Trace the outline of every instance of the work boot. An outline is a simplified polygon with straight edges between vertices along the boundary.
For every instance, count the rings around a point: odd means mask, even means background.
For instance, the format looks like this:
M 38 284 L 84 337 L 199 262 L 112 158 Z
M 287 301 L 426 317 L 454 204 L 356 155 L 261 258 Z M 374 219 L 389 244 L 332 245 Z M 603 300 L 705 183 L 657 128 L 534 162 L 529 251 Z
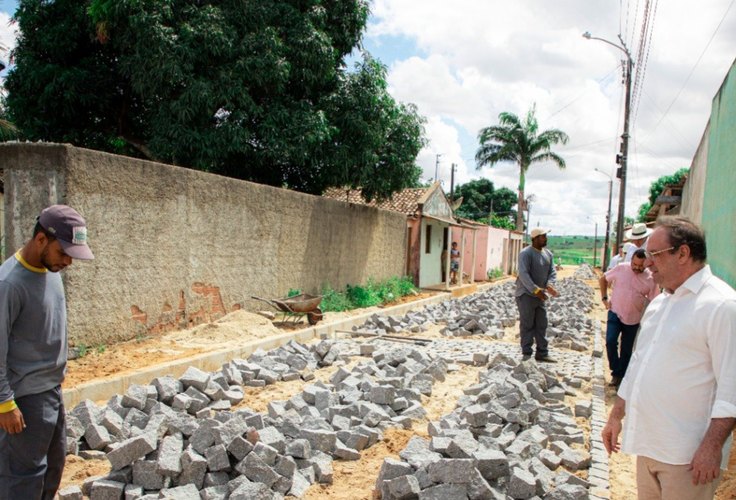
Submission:
M 543 355 L 541 356 L 535 356 L 536 361 L 540 362 L 551 363 L 555 363 L 558 361 L 557 360 L 548 355 Z
M 525 361 L 527 361 L 531 359 L 531 354 L 524 354 L 522 357 L 522 362 Z

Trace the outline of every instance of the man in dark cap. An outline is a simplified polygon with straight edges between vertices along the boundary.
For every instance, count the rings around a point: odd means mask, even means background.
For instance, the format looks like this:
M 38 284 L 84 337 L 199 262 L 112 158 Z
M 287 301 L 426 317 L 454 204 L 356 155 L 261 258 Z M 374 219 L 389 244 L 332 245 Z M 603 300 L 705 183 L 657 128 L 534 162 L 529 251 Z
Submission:
M 86 222 L 71 206 L 53 205 L 43 210 L 37 220 L 31 240 L 0 266 L 0 499 L 53 499 L 60 483 L 66 454 L 64 409 L 61 388 L 65 372 L 67 356 L 66 305 L 62 280 L 58 272 L 72 264 L 73 259 L 90 260 L 95 258 L 87 245 Z

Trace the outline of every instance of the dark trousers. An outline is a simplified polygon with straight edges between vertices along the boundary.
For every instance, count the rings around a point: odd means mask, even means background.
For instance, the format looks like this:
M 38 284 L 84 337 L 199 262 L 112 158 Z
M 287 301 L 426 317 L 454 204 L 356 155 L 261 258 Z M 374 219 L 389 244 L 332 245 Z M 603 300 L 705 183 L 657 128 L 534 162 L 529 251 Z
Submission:
M 16 403 L 23 415 L 26 427 L 23 431 L 17 434 L 9 434 L 0 429 L 0 499 L 35 500 L 52 500 L 60 484 L 66 455 L 65 416 L 61 388 L 57 387 L 43 393 L 24 396 L 16 399 Z
M 627 369 L 632 353 L 637 332 L 639 328 L 639 324 L 631 325 L 624 324 L 615 313 L 609 310 L 608 314 L 606 336 L 606 346 L 610 369 L 613 376 L 623 378 Z M 619 351 L 619 334 L 621 337 L 620 354 Z
M 540 357 L 548 355 L 548 342 L 546 338 L 546 331 L 548 323 L 545 301 L 527 294 L 523 294 L 516 298 L 520 319 L 520 339 L 522 354 L 530 356 L 533 352 L 534 342 L 536 342 L 536 356 Z

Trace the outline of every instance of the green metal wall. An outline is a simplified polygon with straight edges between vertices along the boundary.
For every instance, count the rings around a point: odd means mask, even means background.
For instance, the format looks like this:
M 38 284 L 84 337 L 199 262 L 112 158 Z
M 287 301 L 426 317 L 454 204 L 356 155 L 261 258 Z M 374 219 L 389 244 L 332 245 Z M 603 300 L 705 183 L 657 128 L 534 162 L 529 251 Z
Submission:
M 736 288 L 736 69 L 736 61 L 725 78 L 719 91 L 713 100 L 709 135 L 707 173 L 702 203 L 702 224 L 706 232 L 708 259 L 714 273 Z

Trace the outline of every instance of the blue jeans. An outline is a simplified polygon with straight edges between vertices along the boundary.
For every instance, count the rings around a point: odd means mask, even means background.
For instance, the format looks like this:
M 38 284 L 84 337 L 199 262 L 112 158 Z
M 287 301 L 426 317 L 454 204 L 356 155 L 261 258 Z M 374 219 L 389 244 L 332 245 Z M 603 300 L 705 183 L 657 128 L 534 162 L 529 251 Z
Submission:
M 59 486 L 65 461 L 66 450 L 65 427 L 65 415 L 61 389 L 58 385 L 56 388 L 37 394 L 23 396 L 16 399 L 16 403 L 23 415 L 26 428 L 18 434 L 9 434 L 0 429 L 0 498 L 5 499 L 32 500 L 52 500 Z
M 615 313 L 609 310 L 608 313 L 606 337 L 606 345 L 608 358 L 612 376 L 623 378 L 627 369 L 632 353 L 634 342 L 639 328 L 639 324 L 631 325 L 624 324 Z M 621 346 L 619 355 L 619 335 L 621 335 Z

